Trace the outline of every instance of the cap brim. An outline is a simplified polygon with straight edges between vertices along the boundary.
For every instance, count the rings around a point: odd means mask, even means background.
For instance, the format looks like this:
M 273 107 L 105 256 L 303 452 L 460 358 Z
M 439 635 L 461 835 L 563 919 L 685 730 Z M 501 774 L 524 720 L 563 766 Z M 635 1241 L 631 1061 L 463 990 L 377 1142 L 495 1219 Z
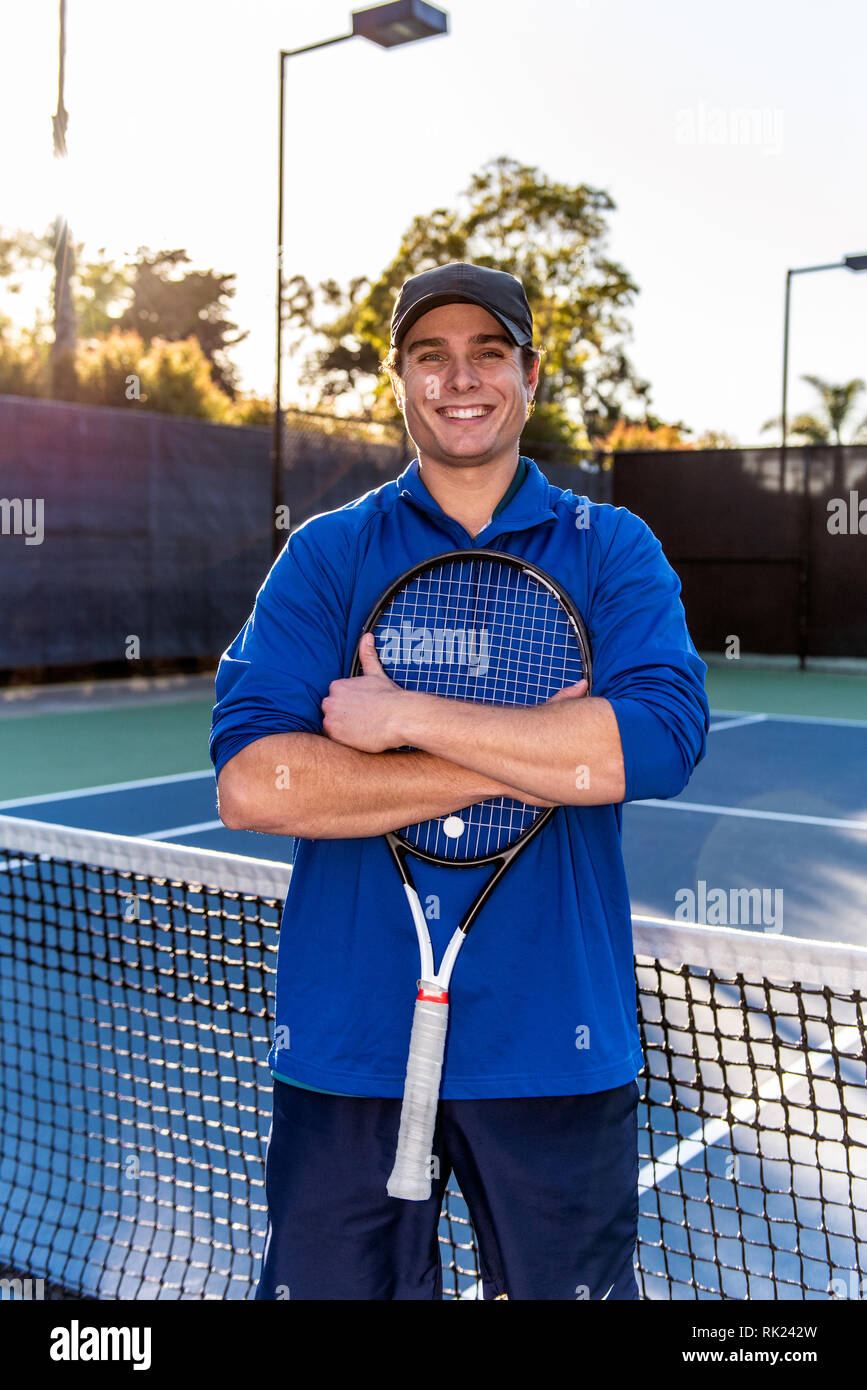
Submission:
M 410 328 L 425 314 L 435 308 L 445 304 L 459 302 L 473 303 L 484 309 L 501 324 L 516 346 L 526 345 L 529 341 L 514 321 L 492 309 L 481 297 L 463 294 L 445 293 L 425 296 L 414 305 L 401 320 L 393 340 L 394 346 L 399 346 Z

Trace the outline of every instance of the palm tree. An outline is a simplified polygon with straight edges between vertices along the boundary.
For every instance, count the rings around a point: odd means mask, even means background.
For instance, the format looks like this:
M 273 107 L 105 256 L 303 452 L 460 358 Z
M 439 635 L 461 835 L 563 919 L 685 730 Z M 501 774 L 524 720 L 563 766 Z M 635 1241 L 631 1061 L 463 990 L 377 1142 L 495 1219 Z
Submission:
M 789 438 L 798 437 L 798 441 L 810 445 L 840 445 L 844 442 L 841 436 L 842 429 L 852 412 L 857 398 L 866 388 L 863 379 L 853 379 L 841 385 L 834 385 L 814 375 L 804 375 L 801 379 L 813 387 L 821 397 L 821 408 L 818 414 L 802 413 L 791 422 L 788 432 Z M 849 443 L 867 442 L 867 416 L 853 430 Z M 782 426 L 780 417 L 774 417 L 762 426 L 762 432 Z

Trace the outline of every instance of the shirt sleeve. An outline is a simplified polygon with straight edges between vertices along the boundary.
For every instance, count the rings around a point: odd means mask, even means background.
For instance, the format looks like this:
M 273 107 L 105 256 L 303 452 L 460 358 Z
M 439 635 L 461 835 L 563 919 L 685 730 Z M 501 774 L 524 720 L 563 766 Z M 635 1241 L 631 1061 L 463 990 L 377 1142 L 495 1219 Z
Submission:
M 274 564 L 256 598 L 254 609 L 240 633 L 222 656 L 216 678 L 216 702 L 212 716 L 210 751 L 216 773 L 247 744 L 276 733 L 294 732 L 322 733 L 321 703 L 332 680 L 343 675 L 346 640 L 346 595 L 350 588 L 349 540 L 345 532 L 317 538 L 315 521 L 292 535 Z
M 659 541 L 644 521 L 623 509 L 605 509 L 613 519 L 609 544 L 602 538 L 596 556 L 589 628 L 593 658 L 593 693 L 610 701 L 618 723 L 624 760 L 626 801 L 676 796 L 683 788 L 706 750 L 709 710 L 703 683 L 707 668 L 698 655 L 688 633 L 678 577 L 666 560 Z

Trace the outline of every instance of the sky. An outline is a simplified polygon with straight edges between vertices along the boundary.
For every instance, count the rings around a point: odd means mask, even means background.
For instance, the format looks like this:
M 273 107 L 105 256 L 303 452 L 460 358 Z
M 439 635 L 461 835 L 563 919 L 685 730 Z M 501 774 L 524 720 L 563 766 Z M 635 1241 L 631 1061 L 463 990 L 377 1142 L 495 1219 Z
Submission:
M 867 105 L 864 95 L 867 7 L 858 0 L 730 0 L 722 6 L 682 0 L 450 0 L 450 34 L 387 52 L 360 38 L 287 61 L 286 272 L 317 280 L 379 274 L 414 216 L 452 203 L 484 162 L 503 154 L 538 167 L 552 179 L 601 187 L 613 198 L 608 249 L 638 283 L 629 351 L 636 368 L 651 384 L 652 409 L 664 419 L 727 432 L 743 445 L 775 443 L 760 427 L 779 411 L 786 268 L 824 264 L 867 249 Z M 208 0 L 68 0 L 67 98 L 69 159 L 62 188 L 51 153 L 51 117 L 56 105 L 57 0 L 0 0 L 6 36 L 0 59 L 0 226 L 43 228 L 63 202 L 76 238 L 120 257 L 140 246 L 187 249 L 195 265 L 237 275 L 233 317 L 250 335 L 235 351 L 244 388 L 268 395 L 273 391 L 278 52 L 346 33 L 351 27 L 346 3 Z M 790 349 L 790 411 L 813 408 L 813 392 L 798 379 L 807 372 L 838 381 L 867 376 L 867 274 L 838 269 L 794 280 Z

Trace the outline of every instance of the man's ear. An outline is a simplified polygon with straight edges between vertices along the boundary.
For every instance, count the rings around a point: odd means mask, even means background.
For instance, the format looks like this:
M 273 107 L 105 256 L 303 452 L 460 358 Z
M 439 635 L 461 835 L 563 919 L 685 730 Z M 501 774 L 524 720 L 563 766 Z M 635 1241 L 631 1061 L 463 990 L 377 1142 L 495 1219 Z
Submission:
M 536 359 L 532 368 L 528 376 L 528 387 L 530 394 L 530 398 L 533 399 L 538 383 L 540 367 L 540 359 Z
M 527 394 L 526 419 L 528 422 L 535 409 L 535 396 L 538 384 L 540 364 L 540 359 L 536 359 L 533 366 L 527 376 L 526 383 Z
M 391 384 L 394 396 L 399 409 L 403 414 L 405 407 L 405 392 L 401 378 L 395 374 L 391 374 Z

